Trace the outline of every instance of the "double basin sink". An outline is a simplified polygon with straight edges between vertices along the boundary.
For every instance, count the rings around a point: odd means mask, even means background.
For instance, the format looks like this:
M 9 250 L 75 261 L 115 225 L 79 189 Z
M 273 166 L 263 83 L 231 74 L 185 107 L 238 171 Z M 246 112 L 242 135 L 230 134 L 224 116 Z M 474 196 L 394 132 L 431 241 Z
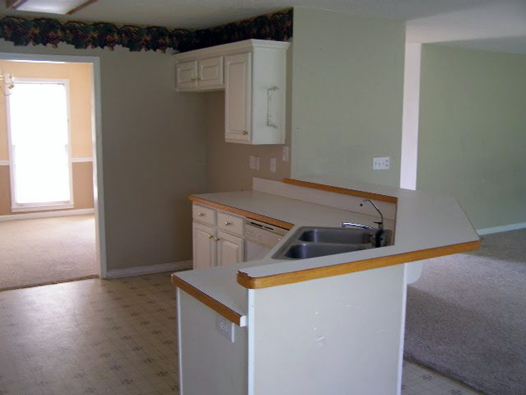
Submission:
M 275 259 L 303 259 L 350 252 L 374 248 L 374 232 L 365 229 L 353 228 L 319 227 L 300 227 L 276 253 L 273 257 Z M 387 229 L 384 233 L 384 245 L 391 245 L 392 232 Z

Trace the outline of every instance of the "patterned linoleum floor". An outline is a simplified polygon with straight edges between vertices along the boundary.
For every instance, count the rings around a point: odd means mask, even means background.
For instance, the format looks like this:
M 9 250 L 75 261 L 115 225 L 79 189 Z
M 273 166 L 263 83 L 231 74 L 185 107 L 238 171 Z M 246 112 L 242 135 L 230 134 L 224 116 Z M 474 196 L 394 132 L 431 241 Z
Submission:
M 177 394 L 177 369 L 175 291 L 170 282 L 170 274 L 157 274 L 109 281 L 87 280 L 16 290 L 0 292 L 0 395 L 66 395 L 87 394 L 126 395 Z M 469 395 L 476 394 L 449 380 L 405 361 L 404 366 L 403 395 Z

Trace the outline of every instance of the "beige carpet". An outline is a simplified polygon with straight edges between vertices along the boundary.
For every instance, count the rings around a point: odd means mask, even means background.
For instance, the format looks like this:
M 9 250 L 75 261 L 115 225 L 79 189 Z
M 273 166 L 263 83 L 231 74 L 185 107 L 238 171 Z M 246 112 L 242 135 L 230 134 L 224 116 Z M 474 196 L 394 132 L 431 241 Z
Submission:
M 483 236 L 481 249 L 472 253 L 452 255 L 425 261 L 421 279 L 408 287 L 405 344 L 405 357 L 422 365 L 461 382 L 485 394 L 492 395 L 526 395 L 526 229 Z
M 94 215 L 82 215 L 78 216 L 32 219 L 0 222 L 0 290 L 26 287 L 35 285 L 55 283 L 98 276 L 99 269 L 97 265 L 95 243 L 95 224 Z

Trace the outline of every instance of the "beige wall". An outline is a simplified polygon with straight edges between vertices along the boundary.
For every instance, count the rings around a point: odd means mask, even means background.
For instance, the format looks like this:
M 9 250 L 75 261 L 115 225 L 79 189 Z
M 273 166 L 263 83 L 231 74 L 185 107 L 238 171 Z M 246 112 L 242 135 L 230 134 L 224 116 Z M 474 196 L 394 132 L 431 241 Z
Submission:
M 65 44 L 60 44 L 58 49 L 40 46 L 17 47 L 0 39 L 0 53 L 32 53 L 99 57 L 101 69 L 102 135 L 102 152 L 98 153 L 102 159 L 104 172 L 103 176 L 107 261 L 108 270 L 186 260 L 191 258 L 191 206 L 187 198 L 188 194 L 205 192 L 205 125 L 202 113 L 205 106 L 205 98 L 200 95 L 177 95 L 173 89 L 173 58 L 168 54 L 150 52 L 134 53 L 118 47 L 114 51 L 95 49 L 77 50 Z
M 252 177 L 280 180 L 290 175 L 290 162 L 282 162 L 283 145 L 249 145 L 230 143 L 225 142 L 225 107 L 224 92 L 206 93 L 206 101 L 207 153 L 207 164 L 206 168 L 207 182 L 207 192 L 218 192 L 252 190 Z M 250 155 L 260 156 L 260 171 L 249 169 L 249 161 Z M 273 157 L 277 159 L 277 168 L 275 173 L 270 172 L 270 161 Z
M 422 49 L 418 168 L 417 187 L 423 190 L 451 195 L 457 198 L 476 228 L 485 228 L 526 222 L 526 55 L 505 54 L 461 49 L 435 45 L 424 45 Z
M 257 177 L 276 180 L 280 180 L 290 176 L 290 135 L 291 113 L 292 80 L 291 75 L 293 49 L 291 45 L 287 52 L 287 81 L 286 138 L 285 145 L 289 147 L 289 161 L 283 161 L 283 145 L 249 145 L 230 143 L 225 143 L 225 108 L 224 91 L 218 92 L 206 93 L 206 109 L 205 113 L 207 137 L 206 146 L 206 170 L 207 192 L 218 192 L 248 190 L 252 189 L 252 178 Z M 260 157 L 260 170 L 250 170 L 249 165 L 249 159 L 251 155 Z M 270 171 L 270 158 L 276 158 L 277 164 L 275 173 Z
M 65 79 L 69 81 L 71 135 L 71 150 L 72 158 L 92 158 L 91 96 L 92 78 L 90 65 L 79 63 L 37 63 L 0 60 L 0 69 L 5 73 L 11 73 L 17 78 Z M 73 184 L 74 209 L 93 208 L 93 173 L 88 177 L 87 172 L 92 170 L 92 163 L 72 163 L 73 172 L 72 176 Z M 0 94 L 0 162 L 9 160 L 7 129 L 6 98 Z M 15 213 L 11 212 L 11 195 L 4 192 L 10 189 L 10 182 L 9 171 L 4 169 L 0 178 L 0 190 L 4 191 L 0 196 L 0 215 L 14 215 L 23 214 L 23 212 Z M 3 176 L 7 173 L 7 178 Z
M 292 111 L 292 176 L 313 175 L 328 175 L 372 183 L 399 186 L 405 37 L 405 27 L 403 23 L 380 19 L 362 18 L 343 13 L 295 7 L 294 12 L 294 33 Z M 391 157 L 391 170 L 372 171 L 373 157 Z

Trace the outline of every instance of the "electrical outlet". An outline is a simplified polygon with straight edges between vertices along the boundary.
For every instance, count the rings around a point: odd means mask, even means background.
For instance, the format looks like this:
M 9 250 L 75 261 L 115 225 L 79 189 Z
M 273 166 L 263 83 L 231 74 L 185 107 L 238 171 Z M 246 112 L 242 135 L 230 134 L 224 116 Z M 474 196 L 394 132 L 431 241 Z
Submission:
M 373 158 L 373 170 L 386 170 L 390 169 L 390 157 L 382 157 L 378 158 Z
M 290 158 L 290 148 L 289 146 L 285 146 L 283 147 L 283 151 L 282 158 L 283 162 L 289 162 Z
M 216 330 L 223 336 L 230 341 L 230 342 L 235 343 L 235 331 L 234 324 L 225 318 L 219 315 L 216 315 L 216 323 L 215 321 Z
M 252 155 L 250 155 L 249 166 L 250 169 L 253 170 L 260 170 L 260 157 Z
M 270 171 L 274 173 L 276 172 L 277 161 L 276 158 L 270 158 Z

